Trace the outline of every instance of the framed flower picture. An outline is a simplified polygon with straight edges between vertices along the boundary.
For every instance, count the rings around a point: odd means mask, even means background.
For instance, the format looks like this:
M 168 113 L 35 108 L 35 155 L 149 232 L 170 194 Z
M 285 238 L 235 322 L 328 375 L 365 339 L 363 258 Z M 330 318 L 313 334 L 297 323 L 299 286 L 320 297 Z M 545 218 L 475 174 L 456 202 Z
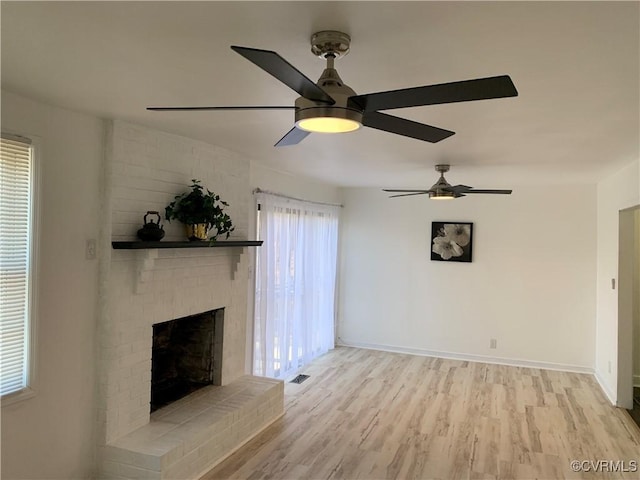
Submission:
M 431 260 L 439 261 L 458 262 L 472 262 L 473 227 L 473 223 L 453 222 L 432 222 L 431 249 Z

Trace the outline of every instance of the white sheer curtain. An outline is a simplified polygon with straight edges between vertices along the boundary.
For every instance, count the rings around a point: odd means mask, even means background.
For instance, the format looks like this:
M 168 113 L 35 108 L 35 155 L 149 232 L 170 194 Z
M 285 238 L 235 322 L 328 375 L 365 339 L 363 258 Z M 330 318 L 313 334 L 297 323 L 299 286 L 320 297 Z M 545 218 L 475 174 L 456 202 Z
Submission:
M 264 193 L 256 193 L 259 209 L 258 237 L 265 242 L 257 250 L 255 311 L 254 328 L 254 374 L 276 378 L 286 378 L 312 359 L 326 352 L 334 346 L 334 317 L 338 224 L 340 207 L 299 201 Z

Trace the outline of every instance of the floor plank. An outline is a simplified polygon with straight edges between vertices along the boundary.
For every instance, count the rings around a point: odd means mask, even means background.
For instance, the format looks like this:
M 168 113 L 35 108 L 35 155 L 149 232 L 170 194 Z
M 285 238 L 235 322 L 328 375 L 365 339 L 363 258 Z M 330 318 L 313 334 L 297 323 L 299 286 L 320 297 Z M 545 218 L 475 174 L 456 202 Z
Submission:
M 633 460 L 640 466 L 640 429 L 625 411 L 612 407 L 591 375 L 460 361 L 343 347 L 339 347 L 313 362 L 301 372 L 311 376 L 303 384 L 285 384 L 285 416 L 204 476 L 200 480 L 241 479 L 562 479 L 592 478 L 597 479 L 640 478 L 640 471 L 572 472 L 570 461 L 624 461 L 619 466 L 631 470 Z

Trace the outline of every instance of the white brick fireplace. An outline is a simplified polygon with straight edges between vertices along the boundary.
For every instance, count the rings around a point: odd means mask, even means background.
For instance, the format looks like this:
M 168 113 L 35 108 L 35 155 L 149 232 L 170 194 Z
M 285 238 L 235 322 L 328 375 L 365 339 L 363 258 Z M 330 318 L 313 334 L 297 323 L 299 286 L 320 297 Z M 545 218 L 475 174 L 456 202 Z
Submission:
M 232 152 L 196 141 L 117 121 L 112 123 L 107 136 L 103 198 L 104 224 L 101 253 L 101 320 L 100 324 L 101 376 L 99 381 L 101 461 L 101 478 L 192 478 L 217 462 L 281 415 L 283 411 L 283 387 L 281 382 L 248 376 L 245 371 L 249 258 L 245 247 L 135 250 L 111 250 L 111 240 L 133 240 L 146 212 L 150 210 L 161 211 L 178 194 L 186 189 L 193 177 L 229 203 L 228 212 L 236 227 L 231 239 L 246 239 L 250 214 L 249 162 Z M 206 387 L 150 415 L 152 325 L 219 308 L 225 309 L 221 387 Z M 184 240 L 182 225 L 164 222 L 167 240 Z

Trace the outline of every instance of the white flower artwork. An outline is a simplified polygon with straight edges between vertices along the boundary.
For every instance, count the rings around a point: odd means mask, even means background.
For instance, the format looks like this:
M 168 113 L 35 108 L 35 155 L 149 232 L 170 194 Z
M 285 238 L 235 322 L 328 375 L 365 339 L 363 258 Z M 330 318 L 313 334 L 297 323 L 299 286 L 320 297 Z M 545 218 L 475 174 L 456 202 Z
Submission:
M 472 235 L 473 223 L 436 222 L 432 222 L 432 237 L 431 260 L 443 261 L 472 262 Z

